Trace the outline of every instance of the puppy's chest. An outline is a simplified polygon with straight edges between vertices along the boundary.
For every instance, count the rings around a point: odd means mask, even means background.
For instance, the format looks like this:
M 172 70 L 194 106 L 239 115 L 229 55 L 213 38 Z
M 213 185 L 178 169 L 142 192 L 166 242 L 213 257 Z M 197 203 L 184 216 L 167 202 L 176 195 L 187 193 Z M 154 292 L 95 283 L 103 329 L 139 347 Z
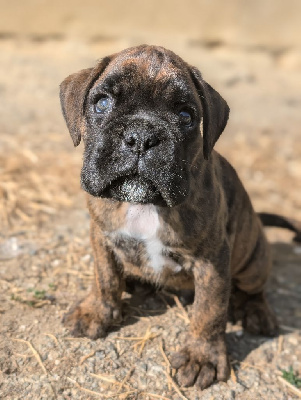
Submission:
M 177 256 L 169 246 L 165 245 L 158 233 L 164 228 L 160 222 L 159 216 L 155 206 L 151 205 L 130 205 L 127 211 L 125 222 L 121 228 L 110 235 L 111 239 L 114 243 L 117 252 L 121 255 L 124 260 L 140 267 L 149 269 L 154 273 L 161 273 L 164 269 L 168 268 L 174 273 L 179 273 L 183 267 L 183 261 L 182 257 Z

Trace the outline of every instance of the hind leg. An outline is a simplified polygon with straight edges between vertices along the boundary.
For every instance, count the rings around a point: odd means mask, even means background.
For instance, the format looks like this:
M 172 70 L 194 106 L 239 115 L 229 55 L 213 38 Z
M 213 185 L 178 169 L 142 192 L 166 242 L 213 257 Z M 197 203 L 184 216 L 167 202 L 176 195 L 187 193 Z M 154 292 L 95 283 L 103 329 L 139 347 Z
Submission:
M 263 291 L 256 294 L 249 294 L 236 288 L 235 288 L 231 295 L 230 304 L 230 319 L 234 322 L 241 320 L 244 329 L 251 334 L 269 336 L 276 336 L 278 332 L 278 326 L 276 317 L 269 305 L 266 299 L 265 292 Z
M 267 336 L 275 336 L 278 332 L 278 326 L 276 317 L 269 305 L 266 299 L 265 290 L 265 286 L 270 270 L 271 265 L 270 250 L 269 246 L 262 232 L 258 238 L 255 248 L 245 264 L 233 278 L 232 294 L 230 300 L 229 312 L 230 318 L 234 321 L 241 320 L 245 330 L 253 334 L 261 334 Z

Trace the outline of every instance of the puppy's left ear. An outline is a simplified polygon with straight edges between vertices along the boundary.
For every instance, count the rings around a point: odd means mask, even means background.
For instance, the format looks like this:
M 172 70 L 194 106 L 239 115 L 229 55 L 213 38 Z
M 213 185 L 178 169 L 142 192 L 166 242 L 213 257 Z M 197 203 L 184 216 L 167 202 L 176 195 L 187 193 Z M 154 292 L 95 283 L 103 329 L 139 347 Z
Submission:
M 104 70 L 111 60 L 111 57 L 106 57 L 99 62 L 95 67 L 82 70 L 67 77 L 60 85 L 60 98 L 63 115 L 65 119 L 68 128 L 74 144 L 74 146 L 78 146 L 81 140 L 81 134 L 82 130 L 85 101 L 89 91 L 95 81 Z
M 228 105 L 218 92 L 213 89 L 207 82 L 203 80 L 202 76 L 199 70 L 194 67 L 190 67 L 191 77 L 195 85 L 201 101 L 203 109 L 203 150 L 204 158 L 208 159 L 216 142 L 225 128 L 229 117 L 230 110 Z

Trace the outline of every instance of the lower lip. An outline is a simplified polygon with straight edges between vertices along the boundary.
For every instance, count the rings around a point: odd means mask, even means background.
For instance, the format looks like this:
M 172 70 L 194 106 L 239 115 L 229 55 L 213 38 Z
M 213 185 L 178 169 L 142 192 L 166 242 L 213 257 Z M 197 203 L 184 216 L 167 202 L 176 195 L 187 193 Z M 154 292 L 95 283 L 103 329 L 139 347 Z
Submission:
M 126 176 L 128 177 L 119 178 L 110 185 L 101 196 L 106 197 L 113 198 L 117 200 L 122 201 L 133 203 L 139 203 L 144 204 L 151 203 L 159 205 L 166 205 L 164 200 L 154 185 L 149 181 L 138 176 Z

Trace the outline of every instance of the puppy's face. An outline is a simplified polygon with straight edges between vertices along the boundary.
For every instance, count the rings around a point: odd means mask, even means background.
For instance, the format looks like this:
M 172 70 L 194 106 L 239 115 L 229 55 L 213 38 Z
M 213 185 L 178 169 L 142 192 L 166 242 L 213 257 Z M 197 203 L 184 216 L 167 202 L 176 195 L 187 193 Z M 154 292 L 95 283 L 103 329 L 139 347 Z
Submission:
M 82 188 L 94 196 L 107 197 L 122 201 L 140 203 L 149 203 L 165 206 L 173 206 L 182 202 L 189 195 L 190 181 L 190 170 L 195 159 L 201 151 L 203 145 L 209 147 L 214 145 L 204 144 L 200 133 L 200 123 L 203 117 L 205 126 L 205 112 L 211 113 L 200 99 L 204 91 L 214 90 L 208 85 L 204 90 L 200 89 L 200 75 L 173 53 L 162 48 L 147 46 L 139 46 L 104 59 L 96 68 L 83 71 L 66 79 L 61 86 L 61 95 L 63 111 L 72 136 L 76 145 L 82 134 L 85 144 L 84 159 L 81 177 Z M 222 131 L 219 127 L 220 132 L 214 135 L 218 137 Z M 209 156 L 211 149 L 204 155 Z
M 189 170 L 196 148 L 200 148 L 201 138 L 198 130 L 201 117 L 201 111 L 198 97 L 193 87 L 187 69 L 183 71 L 167 58 L 163 61 L 158 52 L 133 54 L 124 61 L 124 57 L 116 57 L 91 87 L 86 100 L 85 109 L 86 126 L 84 162 L 81 178 L 83 188 L 94 196 L 110 197 L 122 201 L 171 205 L 179 204 L 187 195 L 189 190 Z

